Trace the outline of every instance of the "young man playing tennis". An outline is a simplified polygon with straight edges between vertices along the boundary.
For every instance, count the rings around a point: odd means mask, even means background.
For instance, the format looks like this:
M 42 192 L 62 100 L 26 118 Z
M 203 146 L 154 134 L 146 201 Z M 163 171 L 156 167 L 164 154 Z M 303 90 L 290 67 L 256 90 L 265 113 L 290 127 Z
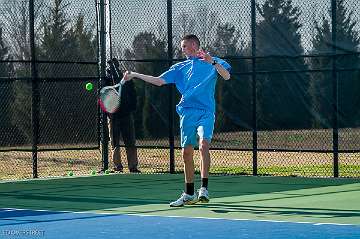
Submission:
M 215 86 L 218 72 L 225 80 L 230 80 L 230 65 L 222 59 L 211 56 L 200 48 L 200 42 L 196 35 L 187 35 L 182 38 L 181 45 L 181 49 L 187 59 L 170 67 L 170 69 L 162 74 L 158 77 L 151 76 L 129 71 L 125 72 L 124 79 L 129 81 L 133 78 L 137 78 L 149 83 L 159 86 L 170 83 L 175 84 L 182 97 L 176 108 L 177 112 L 180 117 L 180 129 L 181 137 L 182 157 L 184 161 L 185 187 L 185 192 L 175 201 L 170 203 L 170 207 L 177 207 L 198 202 L 209 202 L 208 187 L 208 178 L 210 166 L 210 161 L 209 146 L 213 133 L 215 118 Z M 198 197 L 194 190 L 194 163 L 193 159 L 194 147 L 199 143 L 201 180 L 201 187 L 198 192 Z M 196 139 L 196 133 L 199 137 L 199 142 Z

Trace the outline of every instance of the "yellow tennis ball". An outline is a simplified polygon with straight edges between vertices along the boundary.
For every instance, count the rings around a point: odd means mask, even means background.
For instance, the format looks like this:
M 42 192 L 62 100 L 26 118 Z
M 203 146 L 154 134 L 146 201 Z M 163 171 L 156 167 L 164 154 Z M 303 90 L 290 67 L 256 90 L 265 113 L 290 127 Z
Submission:
M 85 85 L 86 90 L 90 91 L 93 90 L 93 84 L 90 82 L 86 84 L 86 87 Z

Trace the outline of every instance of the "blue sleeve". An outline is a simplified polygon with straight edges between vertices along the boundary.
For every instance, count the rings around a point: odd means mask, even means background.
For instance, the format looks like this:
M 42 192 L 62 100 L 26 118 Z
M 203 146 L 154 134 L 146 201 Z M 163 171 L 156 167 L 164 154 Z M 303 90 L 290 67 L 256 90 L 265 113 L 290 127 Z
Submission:
M 230 64 L 226 62 L 227 61 L 221 59 L 217 57 L 213 57 L 216 61 L 216 62 L 224 67 L 227 71 L 231 72 L 231 68 Z
M 177 66 L 176 68 L 176 65 L 174 65 L 170 67 L 169 70 L 168 70 L 160 75 L 159 77 L 163 79 L 166 83 L 166 84 L 175 83 L 179 75 L 179 71 Z

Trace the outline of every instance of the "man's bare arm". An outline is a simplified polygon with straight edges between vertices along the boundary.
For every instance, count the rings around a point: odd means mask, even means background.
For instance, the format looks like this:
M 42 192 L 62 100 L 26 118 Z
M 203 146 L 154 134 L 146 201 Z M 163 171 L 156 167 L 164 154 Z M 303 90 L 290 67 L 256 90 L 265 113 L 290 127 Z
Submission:
M 215 64 L 215 67 L 217 71 L 225 80 L 229 80 L 230 79 L 230 75 L 229 71 L 225 69 L 222 65 L 218 64 Z
M 140 79 L 144 81 L 152 84 L 157 86 L 161 86 L 165 84 L 166 84 L 165 80 L 159 77 L 155 77 L 150 75 L 141 74 L 136 72 L 126 71 L 124 75 L 124 79 L 127 81 L 128 80 L 132 80 L 130 79 L 136 78 Z

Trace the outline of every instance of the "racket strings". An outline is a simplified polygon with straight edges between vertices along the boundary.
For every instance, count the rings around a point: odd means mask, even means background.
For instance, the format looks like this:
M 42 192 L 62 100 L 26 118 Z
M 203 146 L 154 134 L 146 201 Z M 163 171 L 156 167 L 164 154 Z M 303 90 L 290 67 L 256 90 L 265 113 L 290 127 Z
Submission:
M 105 112 L 113 113 L 118 109 L 120 101 L 120 97 L 118 92 L 114 89 L 106 89 L 106 90 L 100 93 L 100 104 Z

